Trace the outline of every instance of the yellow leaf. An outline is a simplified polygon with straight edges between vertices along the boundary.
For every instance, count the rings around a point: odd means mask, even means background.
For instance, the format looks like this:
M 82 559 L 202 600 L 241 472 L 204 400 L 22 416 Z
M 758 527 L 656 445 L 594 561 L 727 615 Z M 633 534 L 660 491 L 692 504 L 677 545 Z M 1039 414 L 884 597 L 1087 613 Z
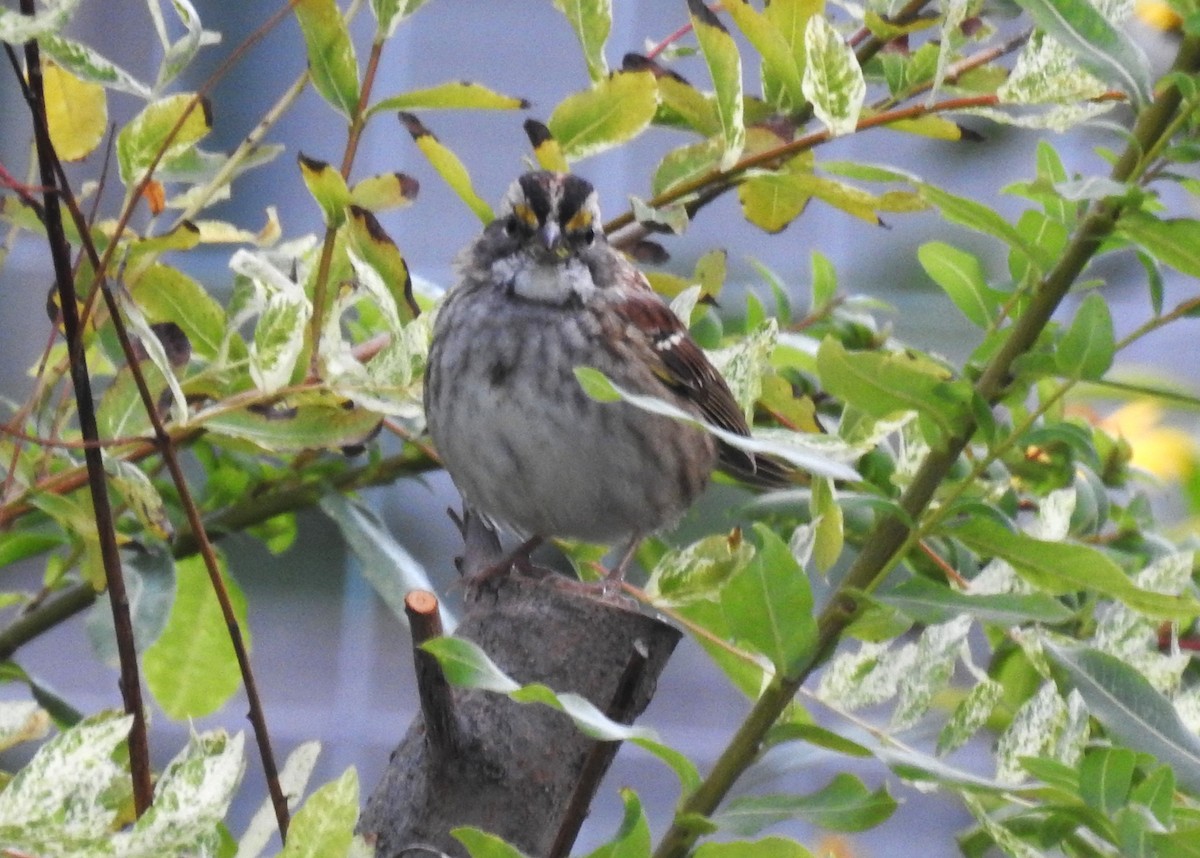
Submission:
M 107 124 L 106 94 L 102 86 L 81 80 L 55 64 L 47 62 L 43 70 L 47 117 L 51 140 L 60 159 L 64 161 L 77 161 L 83 159 L 97 147 L 103 138 Z
M 1100 422 L 1102 428 L 1127 440 L 1132 450 L 1131 464 L 1165 480 L 1180 480 L 1195 468 L 1200 457 L 1197 442 L 1192 435 L 1179 429 L 1162 425 L 1162 408 L 1147 399 L 1128 403 Z

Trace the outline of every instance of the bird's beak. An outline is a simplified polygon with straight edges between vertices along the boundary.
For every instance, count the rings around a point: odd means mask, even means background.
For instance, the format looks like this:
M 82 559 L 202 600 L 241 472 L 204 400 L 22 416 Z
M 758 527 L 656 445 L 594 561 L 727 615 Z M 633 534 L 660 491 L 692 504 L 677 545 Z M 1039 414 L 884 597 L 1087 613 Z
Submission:
M 557 259 L 561 259 L 567 257 L 567 249 L 561 229 L 558 223 L 552 220 L 542 225 L 537 232 L 538 244 L 551 256 Z

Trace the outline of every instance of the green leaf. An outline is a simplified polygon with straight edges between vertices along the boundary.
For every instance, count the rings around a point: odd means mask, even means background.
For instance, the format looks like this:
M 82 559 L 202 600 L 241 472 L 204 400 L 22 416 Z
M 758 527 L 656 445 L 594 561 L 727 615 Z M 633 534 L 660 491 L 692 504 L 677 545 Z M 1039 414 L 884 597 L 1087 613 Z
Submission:
M 349 31 L 335 0 L 297 0 L 294 7 L 307 50 L 308 66 L 314 87 L 328 102 L 348 118 L 356 117 L 360 95 L 357 59 Z
M 701 780 L 700 775 L 694 763 L 684 754 L 664 744 L 650 740 L 643 736 L 634 735 L 628 740 L 657 757 L 675 773 L 679 780 L 682 795 L 689 795 L 700 786 Z
M 193 855 L 214 854 L 220 835 L 220 828 L 241 778 L 245 764 L 243 752 L 244 736 L 240 733 L 230 737 L 222 730 L 190 735 L 187 745 L 164 769 L 156 782 L 154 802 L 130 829 L 114 833 L 112 837 L 113 854 L 133 858 L 162 855 Z
M 754 841 L 710 842 L 701 843 L 694 853 L 694 858 L 812 858 L 812 853 L 792 839 L 775 836 Z
M 472 827 L 459 827 L 451 830 L 451 835 L 461 842 L 472 858 L 529 858 L 524 853 L 507 843 L 497 836 Z
M 1200 740 L 1181 720 L 1175 707 L 1133 667 L 1111 655 L 1092 648 L 1060 646 L 1042 641 L 1048 656 L 1067 673 L 1070 683 L 1082 696 L 1091 714 L 1118 740 L 1133 750 L 1148 753 L 1172 768 L 1181 785 L 1195 793 L 1200 793 Z
M 689 83 L 668 74 L 657 78 L 660 105 L 655 120 L 659 124 L 686 128 L 694 131 L 706 138 L 714 137 L 721 133 L 721 125 L 714 94 L 701 92 Z
M 626 788 L 619 791 L 624 805 L 624 812 L 621 824 L 614 838 L 606 844 L 588 853 L 587 858 L 643 858 L 651 853 L 651 833 L 640 800 L 633 790 Z
M 297 158 L 305 185 L 321 209 L 324 223 L 327 227 L 336 228 L 344 221 L 344 211 L 350 200 L 350 192 L 345 179 L 338 170 L 326 162 L 310 158 L 300 152 Z
M 426 642 L 420 646 L 437 659 L 448 681 L 458 686 L 485 690 L 509 695 L 522 687 L 504 673 L 480 647 L 465 639 L 450 637 L 439 637 Z
M 143 404 L 137 385 L 129 368 L 124 366 L 117 374 L 102 396 L 97 409 L 97 422 L 101 438 L 121 438 L 143 435 L 150 431 L 151 424 Z M 144 362 L 141 367 L 144 379 L 152 397 L 156 402 L 167 388 L 167 383 L 160 370 L 152 363 Z
M 774 172 L 757 175 L 738 185 L 737 192 L 745 218 L 751 223 L 769 233 L 779 233 L 803 212 L 812 195 L 795 173 Z
M 1004 627 L 1013 627 L 1033 622 L 1054 625 L 1068 621 L 1075 614 L 1056 599 L 1043 593 L 968 595 L 921 577 L 914 577 L 889 591 L 875 596 L 877 600 L 901 611 L 918 622 L 927 623 L 944 622 L 961 613 L 966 613 L 980 621 Z
M 383 521 L 368 507 L 338 492 L 329 492 L 321 498 L 319 505 L 338 527 L 346 543 L 358 558 L 364 576 L 400 621 L 407 624 L 404 599 L 410 591 L 417 589 L 435 590 L 426 571 L 390 533 Z M 444 628 L 453 628 L 455 621 L 442 605 L 440 609 Z
M 423 6 L 429 0 L 371 0 L 371 7 L 377 22 L 377 34 L 386 40 L 391 38 L 402 21 Z
M 612 21 L 611 0 L 553 0 L 553 4 L 568 20 L 582 48 L 591 80 L 598 83 L 608 75 L 608 67 L 604 55 L 604 47 L 610 33 Z
M 806 63 L 806 54 L 805 39 L 809 20 L 822 12 L 825 6 L 824 0 L 774 0 L 765 6 L 765 15 L 787 43 L 795 59 L 797 68 L 802 71 Z M 765 75 L 764 86 L 767 86 L 770 75 Z
M 845 540 L 843 512 L 837 502 L 833 481 L 823 477 L 814 477 L 812 484 L 812 511 L 815 529 L 812 557 L 817 569 L 823 573 L 827 573 L 841 556 Z
M 928 275 L 943 289 L 967 319 L 979 327 L 985 328 L 994 323 L 997 315 L 1001 294 L 987 285 L 982 265 L 976 256 L 939 241 L 923 244 L 918 250 L 918 259 Z
M 1081 592 L 1097 592 L 1148 616 L 1179 619 L 1200 615 L 1200 604 L 1190 597 L 1165 595 L 1136 587 L 1116 563 L 1101 551 L 1086 545 L 1037 539 L 1026 534 L 1012 531 L 993 519 L 975 517 L 954 527 L 950 533 L 982 556 L 999 557 L 1011 564 L 1019 575 L 1035 587 L 1054 595 Z
M 574 367 L 573 373 L 588 397 L 598 402 L 617 402 L 621 400 L 621 396 L 615 385 L 601 372 L 595 368 L 584 366 Z
M 1132 751 L 1122 748 L 1095 748 L 1086 753 L 1080 765 L 1080 797 L 1091 807 L 1107 815 L 1113 815 L 1127 804 L 1137 764 L 1137 755 Z
M 1113 26 L 1096 5 L 1086 0 L 1017 0 L 1018 4 L 1029 13 L 1039 28 L 1070 50 L 1082 66 L 1103 81 L 1129 94 L 1138 105 L 1144 105 L 1152 99 L 1151 76 L 1147 57 L 1125 29 Z
M 746 141 L 742 81 L 741 59 L 735 42 L 723 25 L 702 0 L 688 0 L 689 12 L 694 30 L 713 82 L 723 145 L 721 168 L 728 168 L 738 160 Z
M 356 183 L 350 191 L 350 202 L 354 205 L 372 212 L 377 212 L 410 205 L 417 196 L 419 189 L 417 181 L 411 177 L 399 172 L 392 172 L 379 174 L 365 178 Z
M 25 559 L 43 553 L 64 543 L 64 537 L 61 533 L 39 532 L 28 530 L 8 530 L 0 532 L 0 568 Z
M 241 676 L 226 624 L 202 558 L 195 556 L 177 562 L 175 600 L 162 634 L 144 653 L 144 667 L 147 686 L 168 717 L 179 719 L 202 717 L 217 711 L 241 687 Z M 246 645 L 250 645 L 245 598 L 234 580 L 222 570 L 222 575 Z
M 1105 298 L 1097 292 L 1092 292 L 1082 301 L 1073 323 L 1063 336 L 1055 352 L 1055 361 L 1058 372 L 1067 378 L 1095 381 L 1101 379 L 1111 366 L 1115 352 L 1115 341 L 1112 318 Z
M 185 395 L 174 371 L 175 364 L 186 362 L 187 347 L 182 348 L 184 359 L 180 361 L 174 360 L 167 352 L 166 346 L 170 341 L 151 328 L 137 305 L 131 301 L 127 293 L 119 292 L 116 297 L 130 332 L 140 343 L 148 358 L 142 365 L 151 365 L 156 368 L 166 382 L 173 400 L 173 416 L 178 420 L 186 419 L 188 412 L 188 406 Z
M 1161 219 L 1141 210 L 1133 210 L 1125 214 L 1118 223 L 1118 232 L 1129 240 L 1137 244 L 1158 261 L 1192 277 L 1200 277 L 1200 221 L 1192 218 Z
M 39 705 L 35 700 L 0 701 L 0 749 L 7 750 L 20 744 L 45 738 L 51 727 L 50 713 Z
M 712 600 L 718 598 L 720 590 L 729 578 L 747 565 L 755 554 L 753 546 L 741 537 L 740 530 L 726 534 L 711 534 L 685 547 L 669 550 L 655 563 L 645 590 L 654 601 L 677 606 L 696 600 Z
M 349 209 L 349 217 L 346 226 L 346 234 L 350 251 L 377 274 L 382 288 L 394 303 L 398 323 L 407 323 L 419 314 L 419 308 L 413 295 L 411 278 L 407 264 L 397 246 L 371 211 L 353 204 Z
M 916 411 L 930 418 L 944 437 L 953 434 L 965 412 L 968 393 L 961 382 L 952 382 L 947 371 L 939 365 L 908 353 L 882 353 L 871 351 L 848 351 L 838 340 L 828 337 L 822 342 L 817 354 L 817 366 L 823 386 L 827 391 L 875 418 L 885 418 L 909 411 Z
M 787 676 L 809 655 L 816 643 L 817 627 L 812 613 L 813 601 L 807 576 L 783 541 L 764 524 L 756 523 L 754 529 L 759 545 L 754 559 L 731 578 L 722 590 L 720 596 L 730 633 L 737 642 L 750 646 L 770 658 L 780 673 Z
M 501 94 L 478 83 L 466 81 L 450 81 L 430 87 L 404 92 L 381 100 L 369 109 L 368 114 L 372 115 L 385 111 L 408 111 L 422 109 L 452 109 L 507 110 L 524 109 L 530 106 L 526 99 Z
M 226 321 L 224 310 L 199 283 L 175 268 L 160 264 L 156 264 L 139 273 L 129 290 L 150 323 L 173 322 L 183 330 L 195 354 L 209 361 L 217 358 L 225 335 Z
M 333 404 L 307 404 L 280 412 L 240 410 L 197 415 L 194 421 L 216 435 L 251 443 L 261 450 L 276 454 L 309 450 L 338 448 L 360 444 L 375 432 L 382 418 L 363 408 L 347 408 Z
M 279 858 L 318 858 L 346 855 L 350 848 L 358 815 L 359 795 L 359 784 L 356 770 L 351 766 L 337 779 L 321 786 L 306 801 L 294 818 L 288 832 L 287 842 Z
M 484 224 L 490 223 L 495 217 L 491 207 L 474 190 L 468 171 L 459 158 L 443 144 L 412 113 L 400 112 L 399 117 L 416 144 L 435 170 L 450 187 L 468 206 Z
M 710 173 L 717 169 L 721 158 L 722 146 L 718 140 L 710 139 L 674 149 L 666 154 L 656 169 L 652 182 L 652 191 L 657 195 L 697 179 Z
M 921 184 L 919 188 L 921 193 L 931 205 L 936 206 L 947 220 L 977 232 L 994 237 L 1025 254 L 1031 260 L 1037 260 L 1037 255 L 1017 230 L 994 210 L 972 199 L 955 195 L 933 185 Z
M 150 164 L 162 154 L 159 163 L 181 155 L 210 132 L 212 123 L 209 101 L 187 93 L 180 93 L 163 98 L 148 105 L 119 132 L 116 145 L 118 162 L 121 179 L 128 186 L 140 181 Z M 167 137 L 186 112 L 187 116 L 170 143 L 166 146 Z
M 713 820 L 724 830 L 740 835 L 752 835 L 770 825 L 793 819 L 801 819 L 826 829 L 848 832 L 863 831 L 879 824 L 891 816 L 897 805 L 884 786 L 871 793 L 857 777 L 844 773 L 838 775 L 824 788 L 807 796 L 791 795 L 750 796 L 735 798 L 713 816 Z
M 865 78 L 855 53 L 823 15 L 813 15 L 807 23 L 805 35 L 805 44 L 807 59 L 803 75 L 803 93 L 812 106 L 815 114 L 826 126 L 832 136 L 851 133 L 856 129 L 866 92 Z
M 658 102 L 657 88 L 653 73 L 649 71 L 617 72 L 595 84 L 592 88 L 569 96 L 556 107 L 547 121 L 547 126 L 568 160 L 577 161 L 634 138 L 648 126 L 655 114 Z
M 152 542 L 140 548 L 128 547 L 121 552 L 122 569 L 125 580 L 136 650 L 142 653 L 159 638 L 166 625 L 175 596 L 176 583 L 174 558 L 164 545 Z M 111 605 L 103 598 L 94 604 L 87 617 L 86 626 L 93 650 L 102 662 L 114 667 L 119 664 Z
M 731 0 L 723 6 L 738 28 L 751 43 L 761 56 L 764 93 L 769 101 L 784 114 L 794 112 L 805 103 L 801 80 L 801 72 L 793 46 L 772 20 L 769 6 L 766 12 L 759 12 L 745 0 Z M 792 3 L 793 8 L 799 4 Z
M 813 250 L 811 261 L 811 309 L 815 311 L 828 306 L 835 296 L 837 291 L 837 274 L 832 262 L 821 251 Z

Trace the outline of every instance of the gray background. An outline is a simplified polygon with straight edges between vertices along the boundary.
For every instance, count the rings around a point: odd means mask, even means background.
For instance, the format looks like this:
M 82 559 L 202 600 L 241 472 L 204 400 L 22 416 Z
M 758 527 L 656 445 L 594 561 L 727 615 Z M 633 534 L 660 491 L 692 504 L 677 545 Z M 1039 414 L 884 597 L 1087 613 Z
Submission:
M 371 592 L 329 521 L 316 512 L 302 515 L 298 543 L 278 559 L 250 538 L 232 537 L 222 545 L 250 602 L 253 657 L 275 745 L 281 758 L 302 741 L 317 737 L 325 744 L 315 784 L 356 765 L 365 795 L 374 785 L 416 707 L 407 633 Z M 530 156 L 521 125 L 526 115 L 544 120 L 562 96 L 587 85 L 586 70 L 567 23 L 548 3 L 517 0 L 436 0 L 407 22 L 386 49 L 375 90 L 377 97 L 453 79 L 475 80 L 533 102 L 527 113 L 427 112 L 422 119 L 467 163 L 480 195 L 494 204 Z M 742 285 L 767 293 L 746 260 L 759 259 L 782 276 L 798 309 L 806 304 L 810 251 L 817 247 L 835 262 L 843 292 L 877 295 L 897 308 L 882 315 L 902 340 L 959 358 L 970 348 L 970 328 L 914 262 L 916 246 L 935 237 L 990 254 L 987 242 L 941 223 L 934 213 L 889 216 L 889 228 L 876 228 L 816 203 L 781 235 L 769 237 L 745 225 L 731 195 L 705 211 L 684 237 L 667 239 L 672 271 L 689 272 L 695 257 L 714 246 L 729 249 L 732 281 L 725 304 L 737 309 Z M 876 130 L 822 148 L 819 158 L 860 160 L 902 167 L 960 193 L 977 195 L 1011 217 L 1022 209 L 1021 200 L 994 191 L 1033 172 L 1032 150 L 1038 139 L 967 118 L 985 142 L 948 144 Z M 430 170 L 394 116 L 376 118 L 363 140 L 353 177 L 399 169 L 421 180 L 419 203 L 381 218 L 417 275 L 448 286 L 450 258 L 480 229 L 476 219 Z M 320 229 L 319 215 L 294 166 L 297 151 L 338 164 L 346 135 L 341 119 L 311 91 L 268 138 L 288 148 L 275 163 L 238 180 L 234 200 L 208 213 L 257 230 L 265 204 L 278 203 L 286 237 Z M 749 706 L 687 641 L 669 667 L 645 722 L 706 769 Z M 43 246 L 22 236 L 0 273 L 0 394 L 19 400 L 30 385 L 25 370 L 39 355 L 49 329 L 42 308 L 51 277 Z M 286 21 L 213 92 L 214 130 L 205 148 L 232 149 L 304 65 L 303 47 L 294 21 Z M 366 493 L 399 540 L 425 565 L 452 603 L 458 598 L 449 565 L 458 540 L 442 511 L 457 499 L 443 474 Z M 872 786 L 887 781 L 903 804 L 892 820 L 872 832 L 848 837 L 857 855 L 936 856 L 957 854 L 951 835 L 971 822 L 954 801 L 909 790 L 877 764 L 852 767 Z M 115 671 L 77 655 L 89 651 L 82 623 L 74 620 L 28 645 L 17 658 L 84 711 L 119 705 Z M 632 786 L 643 796 L 655 833 L 660 834 L 678 793 L 673 775 L 636 748 L 621 751 L 579 845 L 602 843 L 620 820 L 619 786 Z M 131 0 L 84 3 L 73 32 L 143 79 L 152 79 L 150 23 L 142 3 Z M 609 215 L 620 211 L 628 194 L 649 197 L 650 165 L 685 137 L 657 130 L 621 151 L 586 160 L 577 169 L 596 184 Z M 675 30 L 687 17 L 681 2 L 618 2 L 608 53 L 610 64 Z M 187 85 L 195 87 L 277 4 L 196 2 L 206 27 L 224 32 L 225 44 L 205 51 Z M 27 163 L 28 126 L 8 70 L 0 78 L 0 159 L 18 177 Z M 1110 263 L 1105 274 L 1120 335 L 1144 319 L 1149 309 L 1139 269 Z M 797 750 L 796 771 L 758 788 L 817 789 L 846 767 L 845 760 Z M 189 268 L 219 295 L 230 286 L 227 248 L 188 256 Z M 1132 359 L 1153 366 L 1190 345 L 1190 322 L 1137 348 Z M 1112 140 L 1101 128 L 1063 146 L 1068 169 L 1087 173 L 1103 171 L 1092 144 Z M 264 791 L 256 760 L 249 756 L 242 798 L 231 817 L 237 835 Z M 152 747 L 160 765 L 182 745 L 188 728 L 159 716 L 153 727 Z M 194 725 L 244 729 L 244 704 L 235 700 L 219 715 Z M 731 494 L 708 498 L 697 515 L 714 514 L 742 498 Z M 113 118 L 126 117 L 139 107 L 133 98 L 111 96 Z M 363 61 L 372 23 L 365 11 L 354 27 Z M 697 85 L 708 85 L 699 59 L 679 66 Z M 1195 285 L 1171 283 L 1167 306 Z M 812 849 L 822 834 L 792 825 Z M 1194 370 L 1173 360 L 1167 369 L 1192 380 Z M 1003 258 L 991 258 L 990 273 L 1003 275 Z M 24 569 L 28 587 L 39 579 L 40 569 Z

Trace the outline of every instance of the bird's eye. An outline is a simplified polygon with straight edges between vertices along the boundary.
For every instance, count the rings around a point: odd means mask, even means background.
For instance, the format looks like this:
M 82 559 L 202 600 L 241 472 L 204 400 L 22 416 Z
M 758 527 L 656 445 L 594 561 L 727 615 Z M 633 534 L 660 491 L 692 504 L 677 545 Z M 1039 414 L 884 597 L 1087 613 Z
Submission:
M 509 236 L 515 236 L 520 230 L 520 224 L 516 216 L 510 216 L 505 219 L 504 226 L 505 233 Z
M 580 237 L 583 244 L 590 245 L 594 243 L 596 236 L 594 228 L 589 227 L 581 233 Z

